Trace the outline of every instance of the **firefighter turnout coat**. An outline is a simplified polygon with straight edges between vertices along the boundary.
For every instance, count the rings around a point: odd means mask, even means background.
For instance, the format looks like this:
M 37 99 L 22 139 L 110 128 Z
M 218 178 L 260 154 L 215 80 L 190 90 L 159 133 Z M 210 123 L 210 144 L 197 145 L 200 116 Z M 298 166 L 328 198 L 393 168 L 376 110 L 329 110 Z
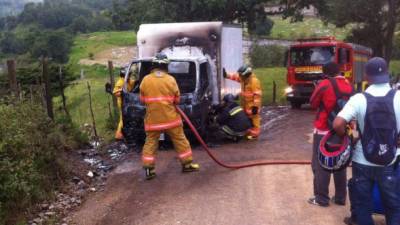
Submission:
M 261 96 L 262 98 L 262 92 L 260 82 L 253 72 L 248 78 L 243 78 L 236 73 L 234 74 L 229 74 L 227 78 L 241 83 L 241 105 L 247 115 L 252 121 L 253 127 L 249 131 L 249 135 L 253 137 L 258 137 L 260 133 L 260 126 L 261 120 L 260 113 L 262 101 Z M 258 108 L 257 114 L 253 115 L 252 110 L 253 106 Z
M 123 126 L 122 109 L 122 91 L 124 83 L 124 78 L 122 77 L 120 77 L 116 83 L 113 90 L 113 94 L 116 96 L 117 100 L 117 104 L 119 112 L 119 121 L 117 129 L 115 134 L 115 138 L 118 139 L 124 139 L 122 131 Z M 133 79 L 128 79 L 127 88 L 128 92 L 129 92 L 133 89 L 135 82 L 135 80 Z
M 158 148 L 158 143 L 161 132 L 168 134 L 172 141 L 182 163 L 183 164 L 190 163 L 192 160 L 192 153 L 190 145 L 184 134 L 181 117 L 175 108 L 175 105 L 179 103 L 180 97 L 179 89 L 174 77 L 159 69 L 154 69 L 151 73 L 145 76 L 140 86 L 140 101 L 146 105 L 146 114 L 144 120 L 144 125 L 146 133 L 146 140 L 142 154 L 142 159 L 144 167 L 153 167 L 155 162 L 155 155 Z

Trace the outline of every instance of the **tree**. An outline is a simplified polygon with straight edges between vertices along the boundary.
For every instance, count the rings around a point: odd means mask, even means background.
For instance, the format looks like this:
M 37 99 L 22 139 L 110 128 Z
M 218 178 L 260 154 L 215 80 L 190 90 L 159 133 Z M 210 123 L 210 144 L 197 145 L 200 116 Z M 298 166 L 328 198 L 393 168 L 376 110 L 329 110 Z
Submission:
M 273 24 L 267 19 L 267 15 L 264 9 L 264 3 L 273 1 L 271 0 L 127 0 L 120 2 L 114 0 L 114 10 L 113 21 L 116 27 L 127 22 L 131 23 L 136 30 L 141 23 L 170 22 L 183 22 L 206 21 L 221 21 L 229 23 L 237 21 L 247 26 L 250 32 L 255 32 L 257 26 L 265 22 L 263 33 L 268 34 Z
M 75 18 L 72 22 L 70 26 L 69 26 L 72 31 L 72 32 L 77 33 L 84 33 L 88 31 L 89 27 L 89 25 L 87 19 L 82 16 L 78 16 L 80 17 Z
M 25 52 L 26 48 L 25 44 L 21 38 L 17 37 L 18 36 L 11 32 L 5 32 L 2 38 L 0 38 L 0 51 L 6 54 L 21 54 Z
M 311 5 L 317 8 L 321 17 L 327 22 L 333 23 L 339 27 L 345 26 L 348 24 L 354 24 L 354 27 L 348 40 L 369 46 L 373 49 L 374 55 L 384 57 L 389 63 L 392 55 L 393 39 L 396 25 L 400 20 L 399 14 L 400 12 L 400 0 L 351 0 L 353 1 L 341 0 L 330 1 L 328 0 L 302 0 L 294 1 L 286 0 L 287 8 L 284 16 L 290 16 L 294 19 L 297 20 L 301 19 L 300 10 Z
M 32 56 L 38 58 L 43 56 L 52 58 L 55 62 L 62 63 L 66 63 L 68 60 L 68 55 L 70 51 L 73 42 L 72 38 L 69 34 L 64 31 L 47 31 L 42 34 L 42 36 L 38 37 L 35 42 L 31 49 Z

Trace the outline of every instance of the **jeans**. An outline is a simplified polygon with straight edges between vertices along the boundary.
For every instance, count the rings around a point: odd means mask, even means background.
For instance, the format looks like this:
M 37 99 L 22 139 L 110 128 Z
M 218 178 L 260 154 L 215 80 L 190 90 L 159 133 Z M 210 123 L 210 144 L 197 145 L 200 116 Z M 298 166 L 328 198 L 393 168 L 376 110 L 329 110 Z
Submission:
M 351 198 L 358 225 L 375 225 L 372 218 L 373 208 L 373 201 L 372 197 L 373 187 L 375 182 L 378 184 L 383 205 L 385 213 L 386 221 L 387 225 L 400 225 L 400 177 L 399 168 L 395 168 L 395 166 L 380 167 L 368 166 L 353 162 L 352 171 L 353 169 L 353 191 L 351 191 Z
M 327 170 L 320 166 L 318 158 L 319 144 L 324 135 L 314 134 L 313 139 L 313 146 L 312 165 L 312 169 L 314 176 L 313 182 L 314 190 L 314 195 L 317 202 L 323 205 L 328 205 L 330 200 L 329 191 L 329 186 L 332 174 L 334 179 L 335 189 L 335 201 L 345 204 L 347 192 L 346 187 L 347 179 L 346 168 L 339 171 L 331 171 Z

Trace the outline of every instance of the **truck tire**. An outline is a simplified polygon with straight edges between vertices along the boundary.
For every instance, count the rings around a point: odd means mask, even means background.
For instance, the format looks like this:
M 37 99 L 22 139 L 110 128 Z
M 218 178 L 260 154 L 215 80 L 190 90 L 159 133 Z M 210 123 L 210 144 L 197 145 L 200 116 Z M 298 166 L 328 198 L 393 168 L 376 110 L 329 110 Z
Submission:
M 145 134 L 143 130 L 138 127 L 138 121 L 125 121 L 124 124 L 123 131 L 125 142 L 129 148 L 134 148 L 137 150 L 141 150 L 141 146 L 145 145 L 144 144 L 146 135 Z M 140 129 L 140 133 L 139 131 Z
M 303 103 L 298 101 L 291 101 L 290 104 L 291 104 L 291 108 L 294 109 L 301 109 L 301 107 Z

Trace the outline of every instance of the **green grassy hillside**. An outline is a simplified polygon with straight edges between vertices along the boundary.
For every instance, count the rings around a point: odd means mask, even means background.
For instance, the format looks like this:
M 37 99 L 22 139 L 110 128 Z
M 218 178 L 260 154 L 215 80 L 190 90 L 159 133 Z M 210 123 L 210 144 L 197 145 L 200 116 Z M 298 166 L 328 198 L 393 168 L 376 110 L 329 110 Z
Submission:
M 105 92 L 104 84 L 109 81 L 108 70 L 106 66 L 97 64 L 92 66 L 88 66 L 79 64 L 80 60 L 83 59 L 89 58 L 89 54 L 96 54 L 108 49 L 119 47 L 136 45 L 136 34 L 132 31 L 127 31 L 125 32 L 98 32 L 90 34 L 79 35 L 75 40 L 68 65 L 69 70 L 79 78 L 80 70 L 84 70 L 84 79 L 78 79 L 66 88 L 65 92 L 67 99 L 67 107 L 70 112 L 73 122 L 82 127 L 85 124 L 92 124 L 89 107 L 89 99 L 88 95 L 87 82 L 89 82 L 91 86 L 94 112 L 98 132 L 101 137 L 108 139 L 113 138 L 113 131 L 107 128 L 107 121 L 109 118 L 108 102 L 112 102 L 111 96 Z M 57 106 L 61 106 L 61 99 L 59 98 L 54 99 Z M 115 75 L 117 75 L 117 68 L 115 68 Z

